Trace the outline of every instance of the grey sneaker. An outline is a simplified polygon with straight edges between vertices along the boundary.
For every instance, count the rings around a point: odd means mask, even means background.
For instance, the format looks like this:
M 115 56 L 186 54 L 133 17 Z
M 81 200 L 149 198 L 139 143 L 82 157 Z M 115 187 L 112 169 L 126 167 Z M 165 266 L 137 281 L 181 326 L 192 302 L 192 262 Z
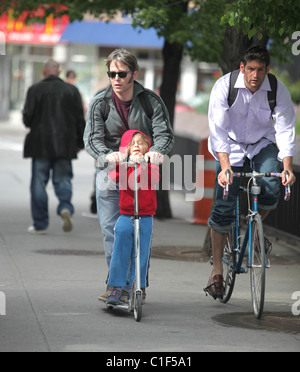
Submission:
M 30 226 L 27 231 L 28 233 L 38 235 L 43 235 L 47 234 L 47 229 L 45 230 L 37 230 L 33 227 L 35 226 Z
M 69 210 L 65 209 L 61 211 L 61 216 L 63 220 L 63 224 L 62 227 L 64 232 L 70 232 L 73 228 L 73 226 L 71 218 L 71 214 Z
M 130 297 L 130 293 L 129 293 L 123 289 L 122 292 L 122 294 L 120 300 L 121 302 L 126 303 L 128 304 L 129 302 Z

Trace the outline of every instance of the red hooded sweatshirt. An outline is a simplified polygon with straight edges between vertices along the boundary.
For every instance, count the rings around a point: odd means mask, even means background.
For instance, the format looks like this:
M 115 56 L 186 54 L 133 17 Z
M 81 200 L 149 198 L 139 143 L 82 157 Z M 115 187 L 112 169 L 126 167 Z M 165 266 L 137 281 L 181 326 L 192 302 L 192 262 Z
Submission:
M 159 172 L 159 168 L 157 165 L 149 164 L 144 165 L 138 164 L 138 176 L 139 190 L 138 194 L 139 200 L 139 215 L 154 215 L 156 211 L 157 207 L 156 191 L 155 186 L 159 181 L 160 177 Z M 127 215 L 134 215 L 134 167 L 128 167 L 125 165 L 117 165 L 115 169 L 109 173 L 111 179 L 115 182 L 120 184 L 120 192 L 119 199 L 120 213 Z M 143 133 L 137 130 L 128 130 L 123 134 L 120 145 L 120 151 L 125 154 L 134 134 L 139 133 L 146 137 L 151 145 L 150 139 Z

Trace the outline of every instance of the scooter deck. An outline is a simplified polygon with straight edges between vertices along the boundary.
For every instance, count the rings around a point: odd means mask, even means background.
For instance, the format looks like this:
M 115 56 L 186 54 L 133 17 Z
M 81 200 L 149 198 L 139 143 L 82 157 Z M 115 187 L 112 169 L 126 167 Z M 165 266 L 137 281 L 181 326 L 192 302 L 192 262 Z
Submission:
M 113 304 L 106 304 L 107 308 L 110 309 L 119 309 L 124 310 L 131 311 L 131 305 L 124 302 L 125 303 L 120 303 L 115 305 Z

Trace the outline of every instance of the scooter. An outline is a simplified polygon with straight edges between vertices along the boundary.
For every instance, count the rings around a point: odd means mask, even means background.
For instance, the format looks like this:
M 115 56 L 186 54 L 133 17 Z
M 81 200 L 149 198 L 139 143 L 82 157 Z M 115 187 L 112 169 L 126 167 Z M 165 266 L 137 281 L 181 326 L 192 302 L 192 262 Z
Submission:
M 142 298 L 141 281 L 140 258 L 140 222 L 139 211 L 138 188 L 138 165 L 141 163 L 128 161 L 120 163 L 123 165 L 126 165 L 130 167 L 134 167 L 134 214 L 132 218 L 133 223 L 134 227 L 134 237 L 135 259 L 135 269 L 136 273 L 131 292 L 131 295 L 128 304 L 124 303 L 116 305 L 107 304 L 107 308 L 111 310 L 114 309 L 120 309 L 129 311 L 134 313 L 134 317 L 137 322 L 141 321 L 142 315 Z

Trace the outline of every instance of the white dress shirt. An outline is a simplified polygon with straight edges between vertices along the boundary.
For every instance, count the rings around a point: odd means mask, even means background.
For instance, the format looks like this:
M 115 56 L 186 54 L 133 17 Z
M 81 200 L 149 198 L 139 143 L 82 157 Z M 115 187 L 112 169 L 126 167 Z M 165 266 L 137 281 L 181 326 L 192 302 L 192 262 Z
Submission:
M 209 143 L 209 150 L 217 160 L 217 152 L 224 152 L 229 154 L 230 162 L 232 166 L 242 166 L 245 157 L 251 159 L 270 143 L 276 143 L 279 150 L 278 160 L 282 161 L 282 159 L 288 156 L 294 156 L 296 147 L 295 143 L 296 135 L 296 119 L 291 97 L 289 92 L 282 82 L 278 80 L 276 99 L 276 105 L 272 116 L 267 95 L 267 91 L 271 90 L 267 75 L 259 89 L 253 94 L 246 88 L 244 80 L 244 74 L 240 73 L 234 87 L 239 88 L 236 100 L 230 108 L 227 101 L 229 90 L 229 84 L 230 74 L 226 74 L 217 81 L 212 89 L 210 99 L 208 115 L 210 132 Z

